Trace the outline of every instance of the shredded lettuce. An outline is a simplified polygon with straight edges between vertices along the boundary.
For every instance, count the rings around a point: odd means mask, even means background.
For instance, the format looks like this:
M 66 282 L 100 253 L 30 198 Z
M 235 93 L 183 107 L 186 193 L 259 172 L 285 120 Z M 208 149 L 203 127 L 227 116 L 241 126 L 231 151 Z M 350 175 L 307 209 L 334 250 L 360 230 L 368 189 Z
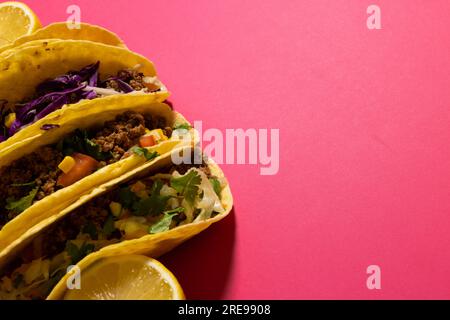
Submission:
M 162 232 L 167 231 L 169 230 L 172 223 L 173 218 L 179 214 L 180 213 L 184 212 L 186 210 L 182 207 L 180 207 L 169 211 L 165 211 L 162 218 L 156 223 L 150 227 L 149 232 L 151 234 L 159 233 Z
M 188 224 L 190 223 L 209 219 L 212 215 L 213 212 L 220 213 L 225 212 L 219 197 L 214 189 L 212 184 L 204 172 L 196 168 L 191 168 L 184 176 L 175 171 L 171 180 L 171 186 L 184 196 L 181 204 L 185 209 L 184 213 L 187 217 L 180 225 Z M 185 196 L 189 193 L 189 198 Z M 173 184 L 175 181 L 175 187 Z

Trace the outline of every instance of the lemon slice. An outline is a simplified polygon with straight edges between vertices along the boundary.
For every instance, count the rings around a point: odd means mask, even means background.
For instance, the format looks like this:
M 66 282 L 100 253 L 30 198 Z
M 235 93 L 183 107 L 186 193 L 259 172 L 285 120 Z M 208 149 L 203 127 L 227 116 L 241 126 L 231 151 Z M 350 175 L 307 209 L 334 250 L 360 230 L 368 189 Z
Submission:
M 29 35 L 41 27 L 40 21 L 34 12 L 26 5 L 20 2 L 5 2 L 0 4 L 0 46 L 12 43 L 18 38 L 25 35 Z
M 102 258 L 98 260 L 81 272 L 81 289 L 77 289 L 67 290 L 64 296 L 64 300 L 181 300 L 185 299 L 183 291 L 175 276 L 159 262 L 153 259 L 140 255 L 126 255 Z

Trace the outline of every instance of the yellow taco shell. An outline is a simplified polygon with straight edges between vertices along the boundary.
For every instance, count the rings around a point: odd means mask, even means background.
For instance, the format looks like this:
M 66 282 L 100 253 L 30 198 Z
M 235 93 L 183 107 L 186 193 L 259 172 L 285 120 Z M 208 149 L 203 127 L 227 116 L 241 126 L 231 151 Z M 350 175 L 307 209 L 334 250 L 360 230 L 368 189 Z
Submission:
M 104 44 L 126 48 L 126 47 L 122 40 L 114 33 L 102 27 L 85 23 L 80 23 L 78 29 L 69 29 L 67 22 L 56 22 L 48 25 L 38 30 L 32 34 L 23 36 L 14 41 L 13 43 L 0 47 L 0 53 L 4 52 L 35 40 L 53 39 L 68 40 L 85 40 L 102 43 Z
M 168 125 L 173 126 L 183 123 L 189 123 L 182 115 L 173 111 L 168 105 L 155 101 L 155 96 L 142 94 L 140 95 L 119 95 L 107 97 L 103 99 L 83 101 L 77 108 L 69 107 L 58 110 L 40 121 L 32 125 L 29 137 L 22 142 L 16 144 L 0 153 L 0 167 L 8 165 L 15 160 L 33 152 L 43 146 L 55 143 L 67 134 L 77 129 L 82 129 L 97 125 L 113 119 L 118 115 L 130 110 L 145 113 L 153 113 L 166 118 Z M 4 256 L 22 241 L 22 234 L 28 234 L 35 231 L 35 226 L 82 198 L 83 195 L 89 193 L 98 186 L 108 183 L 108 181 L 117 179 L 142 166 L 147 166 L 157 161 L 159 157 L 149 162 L 143 157 L 134 155 L 107 166 L 95 172 L 89 176 L 68 187 L 62 189 L 37 202 L 5 225 L 0 231 L 0 256 Z M 191 129 L 191 141 L 170 139 L 148 149 L 152 151 L 157 151 L 162 157 L 174 148 L 193 143 L 198 137 Z M 45 124 L 55 124 L 61 126 L 48 131 L 41 130 L 40 127 Z
M 83 100 L 76 104 L 67 105 L 62 108 L 57 110 L 27 127 L 21 130 L 4 142 L 0 143 L 0 168 L 25 155 L 31 149 L 28 147 L 32 142 L 34 147 L 36 143 L 40 146 L 46 145 L 58 140 L 60 136 L 71 132 L 80 126 L 89 127 L 95 124 L 99 118 L 101 122 L 102 117 L 109 116 L 108 113 L 123 112 L 128 108 L 132 109 L 137 106 L 141 108 L 145 105 L 163 101 L 168 97 L 168 92 L 157 92 L 153 94 L 132 93 L 121 95 L 116 95 L 90 100 Z M 56 130 L 47 131 L 40 129 L 44 126 L 50 124 L 61 126 Z M 167 106 L 163 109 L 166 114 Z M 107 112 L 103 115 L 100 115 L 103 111 Z
M 141 254 L 156 258 L 168 252 L 184 242 L 198 234 L 213 224 L 223 219 L 231 212 L 233 205 L 233 199 L 230 188 L 228 183 L 221 193 L 221 199 L 225 212 L 205 221 L 195 222 L 177 227 L 168 231 L 161 233 L 147 235 L 138 239 L 123 241 L 119 243 L 108 246 L 87 256 L 77 264 L 81 271 L 99 259 L 110 256 L 129 254 Z M 71 210 L 83 204 L 119 183 L 136 174 L 143 175 L 149 171 L 154 171 L 157 167 L 161 167 L 167 165 L 171 162 L 171 155 L 166 155 L 164 158 L 159 160 L 157 164 L 147 164 L 125 176 L 102 186 L 95 190 L 89 195 L 67 210 Z M 62 299 L 66 290 L 66 283 L 70 274 L 66 274 L 53 289 L 47 299 L 52 300 Z M 223 172 L 217 164 L 211 159 L 206 159 L 212 174 L 222 179 L 225 179 Z M 47 221 L 47 225 L 58 218 L 53 217 L 51 221 Z M 183 150 L 188 150 L 191 148 L 186 148 Z
M 37 40 L 26 43 L 19 47 L 4 51 L 0 56 L 0 99 L 7 101 L 10 107 L 14 107 L 14 104 L 30 97 L 34 94 L 37 85 L 48 79 L 65 74 L 70 71 L 79 70 L 88 65 L 100 61 L 100 73 L 102 80 L 117 74 L 120 70 L 133 68 L 150 77 L 156 77 L 156 71 L 152 62 L 140 55 L 123 48 L 85 40 L 51 40 Z
M 85 257 L 77 265 L 82 270 L 99 259 L 104 257 L 125 254 L 144 254 L 148 256 L 156 258 L 167 252 L 206 229 L 213 224 L 223 219 L 231 212 L 233 205 L 233 199 L 228 182 L 226 182 L 226 186 L 221 190 L 221 201 L 225 211 L 215 217 L 202 221 L 194 222 L 177 227 L 168 231 L 156 234 L 149 234 L 138 239 L 126 240 L 116 244 L 110 245 Z M 51 216 L 47 220 L 43 220 L 28 230 L 12 245 L 8 248 L 0 252 L 0 268 L 10 261 L 37 236 L 47 227 L 61 219 L 75 209 L 102 194 L 109 191 L 118 185 L 134 178 L 157 173 L 162 168 L 168 166 L 172 163 L 172 153 L 177 152 L 192 152 L 193 148 L 186 146 L 173 149 L 171 153 L 168 153 L 156 161 L 149 162 L 101 185 L 96 188 L 89 193 L 83 195 L 75 202 Z M 62 299 L 66 288 L 66 283 L 67 279 L 70 275 L 66 274 L 53 289 L 47 299 Z M 226 181 L 223 171 L 220 168 L 212 159 L 204 158 L 212 174 L 217 177 Z

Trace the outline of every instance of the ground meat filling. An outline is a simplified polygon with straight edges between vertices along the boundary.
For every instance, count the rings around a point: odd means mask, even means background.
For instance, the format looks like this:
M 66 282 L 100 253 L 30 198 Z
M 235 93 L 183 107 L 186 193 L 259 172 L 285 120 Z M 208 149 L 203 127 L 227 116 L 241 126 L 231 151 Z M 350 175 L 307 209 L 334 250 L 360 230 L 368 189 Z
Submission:
M 155 92 L 160 90 L 159 87 L 150 83 L 146 83 L 144 80 L 145 77 L 144 74 L 135 70 L 123 70 L 118 72 L 117 77 L 119 79 L 130 85 L 133 90 L 138 91 L 142 90 L 147 89 L 151 92 Z M 105 87 L 109 89 L 113 89 L 117 91 L 121 91 L 118 81 L 113 78 L 105 82 Z
M 118 201 L 118 188 L 90 201 L 77 209 L 45 231 L 41 236 L 43 238 L 38 241 L 41 245 L 38 256 L 34 256 L 28 261 L 23 261 L 26 263 L 43 256 L 50 257 L 59 253 L 64 250 L 67 241 L 76 239 L 79 233 L 85 230 L 86 226 L 90 225 L 100 232 L 104 226 L 109 215 L 109 204 L 113 201 Z M 208 166 L 203 163 L 198 165 L 178 165 L 168 168 L 166 172 L 172 172 L 177 171 L 181 174 L 185 174 L 189 169 L 195 167 L 204 172 L 209 178 L 212 177 Z M 123 237 L 121 233 L 117 228 L 108 238 L 108 240 L 114 239 L 119 240 Z M 178 219 L 182 222 L 186 217 L 182 213 Z M 149 188 L 153 181 L 144 179 Z M 35 249 L 35 244 L 32 249 Z M 127 184 L 134 184 L 132 182 Z
M 127 150 L 136 145 L 140 137 L 145 134 L 145 119 L 143 115 L 135 112 L 129 112 L 119 116 L 113 121 L 106 122 L 103 129 L 97 133 L 95 137 L 92 141 L 101 147 L 102 152 L 110 152 L 114 155 L 112 161 L 122 158 Z
M 35 199 L 39 200 L 56 191 L 57 189 L 56 183 L 59 172 L 58 165 L 63 159 L 63 154 L 54 148 L 50 147 L 43 147 L 35 152 L 16 161 L 12 165 L 0 169 L 0 204 L 3 209 L 6 205 L 6 199 L 11 198 L 18 199 L 28 194 L 32 190 L 36 188 L 39 190 L 36 195 Z M 13 211 L 9 211 L 0 215 L 0 226 L 4 224 L 19 214 Z
M 147 87 L 144 81 L 144 74 L 136 71 L 137 70 L 122 70 L 124 71 L 119 71 L 118 76 L 120 78 L 124 81 L 128 83 L 134 90 L 139 91 Z
M 102 152 L 112 152 L 113 158 L 107 162 L 110 163 L 114 162 L 124 157 L 126 152 L 132 147 L 138 144 L 139 138 L 145 134 L 146 128 L 150 130 L 167 127 L 165 118 L 148 115 L 144 115 L 134 112 L 128 112 L 119 116 L 113 121 L 106 122 L 103 129 L 97 133 L 92 141 L 100 146 Z
M 56 184 L 61 171 L 58 168 L 59 163 L 64 159 L 64 155 L 56 145 L 43 147 L 33 153 L 22 158 L 16 161 L 9 166 L 0 169 L 0 209 L 0 228 L 20 213 L 6 210 L 7 203 L 6 199 L 19 199 L 24 197 L 37 188 L 37 193 L 33 200 L 35 202 L 40 200 L 62 188 Z M 91 141 L 98 145 L 103 152 L 109 152 L 112 156 L 105 161 L 100 162 L 100 166 L 107 165 L 118 161 L 128 155 L 127 151 L 132 147 L 139 143 L 139 138 L 146 133 L 146 128 L 150 130 L 158 128 L 165 128 L 166 122 L 165 118 L 148 115 L 143 115 L 139 113 L 130 111 L 116 117 L 116 119 L 105 123 L 103 127 L 97 132 L 92 132 L 92 137 Z M 169 127 L 166 131 L 171 132 Z
M 89 224 L 97 230 L 101 230 L 105 224 L 109 214 L 108 208 L 109 202 L 106 197 L 98 197 L 79 209 L 71 213 L 59 222 L 58 222 L 47 230 L 41 235 L 42 239 L 40 240 L 41 248 L 40 252 L 28 261 L 23 261 L 26 263 L 43 256 L 46 257 L 51 257 L 62 252 L 65 248 L 67 241 L 76 239 L 79 233 L 83 231 Z M 118 234 L 112 234 L 110 238 L 120 238 L 120 233 Z M 92 240 L 96 240 L 98 239 L 94 236 Z

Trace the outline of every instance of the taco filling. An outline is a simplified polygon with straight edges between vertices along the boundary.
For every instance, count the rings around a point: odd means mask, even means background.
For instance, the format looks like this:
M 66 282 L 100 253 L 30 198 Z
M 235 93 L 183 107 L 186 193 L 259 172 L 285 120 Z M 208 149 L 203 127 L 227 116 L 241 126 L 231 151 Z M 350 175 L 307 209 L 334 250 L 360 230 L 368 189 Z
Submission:
M 164 232 L 182 225 L 206 220 L 225 211 L 219 197 L 227 182 L 212 175 L 208 167 L 204 165 L 187 165 L 173 166 L 158 174 L 130 182 L 95 198 L 72 212 L 45 230 L 28 245 L 8 267 L 0 281 L 0 299 L 45 299 L 59 280 L 64 276 L 69 265 L 74 265 L 87 255 L 106 246 L 123 241 L 140 238 L 146 235 Z
M 104 123 L 102 127 L 89 130 L 78 130 L 61 139 L 58 143 L 42 147 L 32 153 L 27 155 L 0 169 L 0 229 L 8 222 L 38 201 L 63 188 L 67 187 L 84 178 L 101 168 L 125 158 L 134 153 L 144 156 L 149 160 L 157 156 L 156 152 L 151 152 L 146 148 L 156 145 L 172 136 L 172 127 L 167 127 L 166 118 L 129 111 L 118 116 L 113 120 Z
M 120 70 L 116 75 L 101 81 L 99 71 L 100 62 L 97 63 L 87 66 L 78 71 L 73 71 L 42 83 L 37 86 L 34 96 L 30 99 L 22 103 L 16 104 L 14 110 L 5 110 L 5 106 L 7 102 L 3 100 L 3 106 L 0 105 L 1 110 L 0 115 L 0 142 L 4 141 L 19 131 L 67 104 L 74 104 L 84 99 L 93 99 L 118 94 L 125 94 L 135 92 L 150 93 L 159 91 L 165 88 L 163 85 L 156 77 L 147 77 L 143 74 L 133 69 Z

